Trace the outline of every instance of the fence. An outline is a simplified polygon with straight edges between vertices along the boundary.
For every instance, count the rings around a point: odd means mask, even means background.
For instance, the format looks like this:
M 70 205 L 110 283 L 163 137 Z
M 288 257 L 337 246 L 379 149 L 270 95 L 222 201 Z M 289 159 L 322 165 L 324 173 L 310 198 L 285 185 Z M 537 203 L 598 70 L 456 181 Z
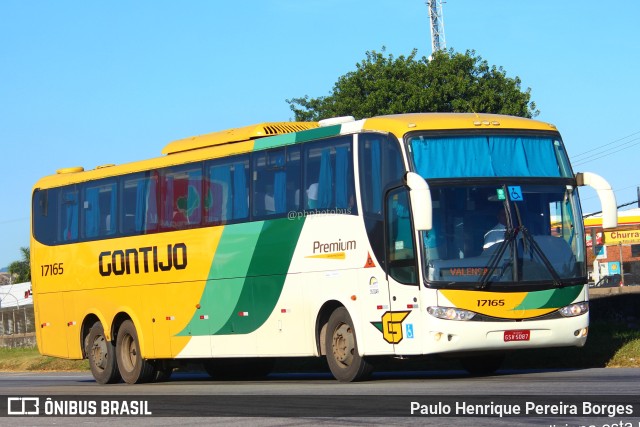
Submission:
M 34 308 L 32 304 L 24 306 L 16 307 L 8 307 L 0 309 L 0 336 L 13 336 L 22 334 L 33 333 L 35 332 L 35 327 Z

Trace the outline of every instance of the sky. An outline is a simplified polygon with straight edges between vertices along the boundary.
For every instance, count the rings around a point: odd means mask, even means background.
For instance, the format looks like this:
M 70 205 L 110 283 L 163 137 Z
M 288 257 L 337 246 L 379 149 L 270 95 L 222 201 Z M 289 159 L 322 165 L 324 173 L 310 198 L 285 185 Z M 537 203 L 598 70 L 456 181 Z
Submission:
M 294 119 L 286 98 L 327 96 L 339 77 L 354 69 L 368 51 L 385 49 L 396 57 L 418 49 L 418 56 L 431 55 L 428 9 L 423 0 L 246 0 L 240 1 L 186 0 L 91 1 L 81 0 L 1 0 L 0 5 L 0 202 L 0 269 L 21 258 L 19 248 L 29 245 L 31 192 L 36 180 L 61 168 L 81 165 L 88 170 L 104 164 L 120 164 L 158 156 L 167 143 L 180 138 L 268 121 L 288 121 Z M 636 187 L 640 185 L 640 66 L 640 1 L 553 0 L 521 1 L 508 0 L 447 0 L 443 7 L 446 47 L 461 53 L 472 49 L 491 65 L 502 66 L 509 77 L 520 77 L 540 112 L 538 119 L 558 126 L 576 171 L 590 171 L 605 177 L 613 187 L 619 204 L 636 200 Z M 583 212 L 600 211 L 595 191 L 582 189 Z

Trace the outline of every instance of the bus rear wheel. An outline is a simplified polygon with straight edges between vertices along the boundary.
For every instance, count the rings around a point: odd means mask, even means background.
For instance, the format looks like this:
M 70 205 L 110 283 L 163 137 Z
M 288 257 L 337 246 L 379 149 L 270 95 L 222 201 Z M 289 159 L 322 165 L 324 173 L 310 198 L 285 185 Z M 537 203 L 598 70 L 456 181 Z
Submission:
M 118 331 L 116 343 L 116 350 L 117 362 L 120 374 L 126 383 L 132 384 L 148 382 L 154 379 L 155 373 L 154 366 L 148 361 L 142 358 L 137 334 L 133 321 L 127 320 L 123 322 Z
M 105 337 L 103 325 L 99 322 L 95 322 L 91 328 L 87 337 L 86 342 L 85 352 L 89 361 L 90 368 L 93 376 L 98 383 L 103 384 L 117 383 L 121 380 L 116 361 L 116 349 L 114 344 Z
M 373 366 L 358 353 L 357 342 L 355 331 L 352 320 L 347 310 L 343 307 L 338 307 L 331 315 L 328 321 L 325 345 L 327 361 L 332 374 L 338 381 L 345 382 L 360 381 L 368 378 L 373 370 Z

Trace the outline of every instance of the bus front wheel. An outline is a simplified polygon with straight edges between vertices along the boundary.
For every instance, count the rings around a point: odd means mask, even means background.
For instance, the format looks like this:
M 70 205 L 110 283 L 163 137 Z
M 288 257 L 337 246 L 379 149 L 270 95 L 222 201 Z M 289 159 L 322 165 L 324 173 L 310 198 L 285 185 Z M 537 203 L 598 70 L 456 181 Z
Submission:
M 338 307 L 331 315 L 327 324 L 326 343 L 326 355 L 328 364 L 332 374 L 338 381 L 345 382 L 360 381 L 368 378 L 374 367 L 358 353 L 357 343 L 355 331 L 352 320 L 347 310 L 343 307 Z
M 122 323 L 117 333 L 116 348 L 117 362 L 120 374 L 126 383 L 132 384 L 148 382 L 154 379 L 155 373 L 154 366 L 148 361 L 142 358 L 137 334 L 133 321 L 127 320 Z
M 119 382 L 121 378 L 116 361 L 116 349 L 114 344 L 105 337 L 104 328 L 100 322 L 95 322 L 89 332 L 86 342 L 85 352 L 87 356 L 92 374 L 96 381 L 101 384 L 109 384 Z

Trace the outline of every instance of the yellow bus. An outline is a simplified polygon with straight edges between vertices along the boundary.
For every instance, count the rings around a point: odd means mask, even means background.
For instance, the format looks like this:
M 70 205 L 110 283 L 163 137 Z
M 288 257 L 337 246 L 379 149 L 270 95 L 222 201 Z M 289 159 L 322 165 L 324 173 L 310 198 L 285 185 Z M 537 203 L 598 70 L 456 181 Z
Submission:
M 513 349 L 584 345 L 588 332 L 588 298 L 584 231 L 577 187 L 592 184 L 602 199 L 605 227 L 615 227 L 615 199 L 607 181 L 592 173 L 573 173 L 557 128 L 544 122 L 507 116 L 433 113 L 384 116 L 366 119 L 336 118 L 314 123 L 266 123 L 169 142 L 158 158 L 127 164 L 101 166 L 91 170 L 76 167 L 61 169 L 35 183 L 32 200 L 31 264 L 38 347 L 42 354 L 73 359 L 87 358 L 97 383 L 140 383 L 167 378 L 176 363 L 199 361 L 213 377 L 267 375 L 278 357 L 326 357 L 332 374 L 341 382 L 367 379 L 373 368 L 372 357 L 408 357 L 439 353 L 458 356 L 471 374 L 490 373 L 499 368 L 505 353 Z

